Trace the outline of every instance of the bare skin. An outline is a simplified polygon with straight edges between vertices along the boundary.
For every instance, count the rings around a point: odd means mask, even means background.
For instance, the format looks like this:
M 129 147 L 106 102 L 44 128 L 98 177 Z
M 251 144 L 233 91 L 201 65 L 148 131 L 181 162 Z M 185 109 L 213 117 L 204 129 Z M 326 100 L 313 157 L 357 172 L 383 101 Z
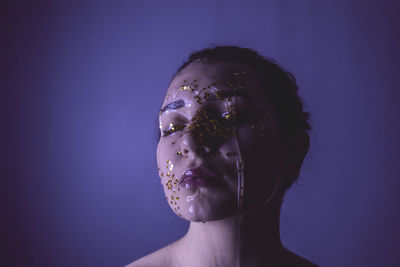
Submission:
M 231 267 L 236 266 L 317 266 L 284 248 L 280 239 L 279 224 L 281 201 L 284 193 L 280 185 L 287 179 L 298 176 L 305 155 L 308 149 L 308 134 L 299 133 L 289 141 L 282 139 L 273 106 L 262 100 L 261 91 L 257 77 L 249 68 L 231 63 L 213 63 L 192 63 L 171 81 L 163 107 L 172 101 L 184 100 L 185 106 L 171 112 L 168 116 L 160 115 L 160 124 L 174 125 L 177 118 L 190 118 L 209 107 L 190 93 L 178 89 L 189 80 L 199 81 L 199 88 L 204 87 L 202 92 L 213 92 L 207 86 L 217 79 L 229 84 L 238 77 L 229 78 L 230 72 L 237 76 L 239 72 L 247 75 L 241 82 L 241 86 L 250 88 L 249 97 L 233 96 L 232 105 L 239 115 L 246 112 L 252 116 L 248 121 L 234 124 L 235 137 L 238 141 L 240 149 L 234 150 L 230 137 L 214 142 L 201 142 L 194 138 L 197 133 L 190 133 L 180 128 L 167 130 L 168 134 L 160 139 L 157 155 L 160 169 L 167 162 L 167 169 L 172 165 L 168 172 L 168 178 L 160 171 L 160 176 L 168 202 L 175 213 L 181 217 L 190 221 L 190 226 L 185 236 L 173 243 L 128 265 L 129 267 L 152 266 Z M 244 173 L 245 181 L 244 198 L 240 205 L 228 197 L 217 197 L 235 195 L 236 191 L 235 183 L 237 179 L 230 171 L 220 174 L 227 186 L 216 189 L 204 187 L 196 188 L 195 193 L 198 198 L 190 202 L 181 201 L 187 199 L 188 194 L 184 188 L 177 192 L 173 185 L 166 183 L 173 173 L 171 169 L 178 170 L 177 175 L 189 165 L 205 165 L 213 169 L 211 162 L 217 162 L 221 166 L 230 166 L 232 159 L 228 157 L 221 157 L 217 161 L 218 155 L 238 150 L 245 166 Z M 212 104 L 223 111 L 226 106 L 226 99 Z M 214 89 L 224 91 L 224 87 L 216 85 Z M 192 121 L 188 119 L 184 124 L 189 126 Z M 166 126 L 160 125 L 161 130 Z M 250 111 L 249 107 L 256 107 Z M 171 120 L 171 113 L 175 119 Z
M 206 266 L 212 267 L 217 266 L 249 266 L 316 266 L 316 265 L 284 248 L 280 240 L 279 233 L 279 226 L 277 218 L 273 218 L 266 216 L 268 210 L 262 209 L 245 215 L 240 218 L 236 217 L 214 222 L 198 223 L 191 223 L 187 234 L 179 240 L 163 248 L 128 265 L 130 267 L 153 266 L 191 266 L 195 267 Z

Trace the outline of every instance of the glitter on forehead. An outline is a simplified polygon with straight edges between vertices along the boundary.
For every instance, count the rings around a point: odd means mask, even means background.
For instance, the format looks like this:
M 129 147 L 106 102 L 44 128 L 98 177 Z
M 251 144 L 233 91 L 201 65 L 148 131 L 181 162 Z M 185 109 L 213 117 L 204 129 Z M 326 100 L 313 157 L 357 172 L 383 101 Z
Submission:
M 188 91 L 193 92 L 193 88 L 190 86 L 181 86 L 180 89 L 180 91 Z
M 220 120 L 220 117 L 207 110 L 199 109 L 190 120 L 188 127 L 188 131 L 182 134 L 190 133 L 197 136 L 201 141 L 204 136 L 210 136 L 226 138 L 232 135 L 232 126 L 227 125 Z M 220 82 L 213 82 L 212 84 L 206 85 L 203 89 L 204 90 L 209 87 L 210 91 L 205 91 L 202 95 L 197 91 L 195 91 L 193 97 L 200 106 L 206 101 L 224 100 L 223 99 L 221 91 L 214 87 Z M 230 102 L 231 98 L 226 98 L 225 105 L 226 111 L 222 115 L 223 119 L 233 121 L 236 114 L 236 112 Z M 168 135 L 184 128 L 183 126 L 177 126 L 170 122 L 168 130 L 164 131 L 164 135 Z M 187 90 L 193 92 L 191 85 L 182 85 L 180 88 L 181 91 Z M 243 88 L 239 83 L 238 88 Z M 181 154 L 178 150 L 177 155 Z M 196 78 L 193 82 L 197 82 Z M 233 86 L 233 82 L 229 84 Z

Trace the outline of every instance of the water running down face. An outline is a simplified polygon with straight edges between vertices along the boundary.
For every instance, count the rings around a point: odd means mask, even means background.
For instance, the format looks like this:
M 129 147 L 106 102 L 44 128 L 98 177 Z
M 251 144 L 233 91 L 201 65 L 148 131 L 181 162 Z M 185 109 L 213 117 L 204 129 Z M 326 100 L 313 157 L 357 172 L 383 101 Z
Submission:
M 275 183 L 276 168 L 280 160 L 281 136 L 275 110 L 262 94 L 262 89 L 256 74 L 249 68 L 238 64 L 207 62 L 195 62 L 187 66 L 172 80 L 159 115 L 161 136 L 157 149 L 157 163 L 166 198 L 172 210 L 181 217 L 191 221 L 211 221 L 230 217 L 242 210 L 262 204 L 272 193 Z

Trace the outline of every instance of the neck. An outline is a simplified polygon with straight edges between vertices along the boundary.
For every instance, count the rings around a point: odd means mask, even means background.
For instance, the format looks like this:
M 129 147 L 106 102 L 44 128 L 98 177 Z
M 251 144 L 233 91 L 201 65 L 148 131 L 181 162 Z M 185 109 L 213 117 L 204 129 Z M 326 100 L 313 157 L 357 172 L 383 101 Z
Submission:
M 268 263 L 276 263 L 283 248 L 280 238 L 279 225 L 280 205 L 275 203 L 268 203 L 270 204 L 245 212 L 241 212 L 234 216 L 226 219 L 204 223 L 200 222 L 191 222 L 189 229 L 182 241 L 186 252 L 183 258 L 187 264 L 199 263 L 199 266 L 250 266 Z

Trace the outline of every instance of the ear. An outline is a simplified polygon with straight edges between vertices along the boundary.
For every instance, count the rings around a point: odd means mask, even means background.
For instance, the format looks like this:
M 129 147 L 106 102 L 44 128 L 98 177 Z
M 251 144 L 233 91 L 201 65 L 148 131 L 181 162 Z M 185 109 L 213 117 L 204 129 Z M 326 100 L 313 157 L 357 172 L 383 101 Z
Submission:
M 298 131 L 286 144 L 285 154 L 286 154 L 284 166 L 285 166 L 284 171 L 284 179 L 291 184 L 295 179 L 299 176 L 302 164 L 307 153 L 309 148 L 309 135 L 304 131 Z

